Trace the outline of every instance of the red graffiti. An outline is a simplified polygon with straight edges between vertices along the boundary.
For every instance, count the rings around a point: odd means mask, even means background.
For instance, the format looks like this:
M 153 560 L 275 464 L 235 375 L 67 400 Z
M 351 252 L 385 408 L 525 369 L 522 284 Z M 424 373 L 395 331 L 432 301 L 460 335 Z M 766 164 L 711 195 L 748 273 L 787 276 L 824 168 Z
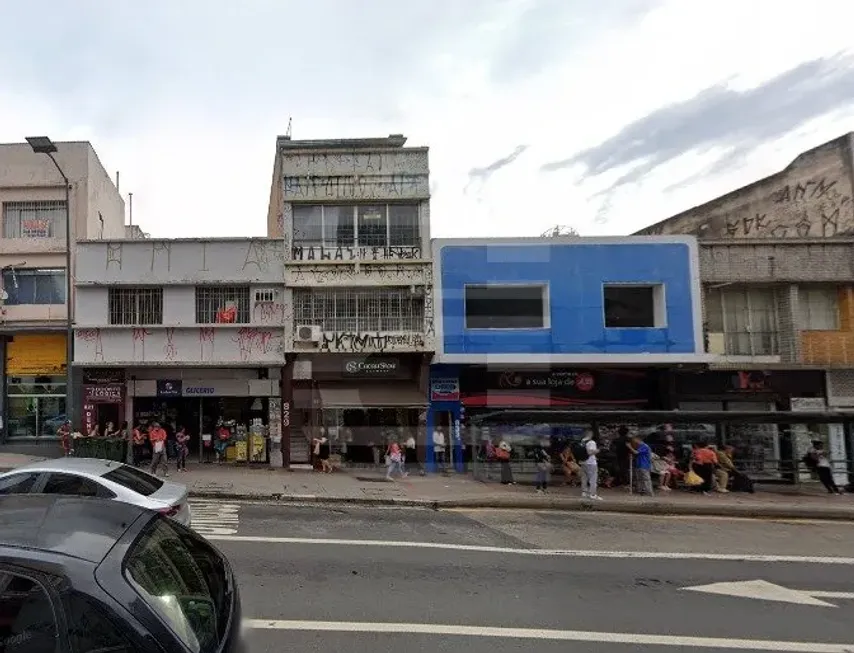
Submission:
M 132 333 L 133 353 L 134 359 L 137 359 L 137 342 L 140 342 L 141 358 L 145 360 L 145 343 L 146 337 L 150 335 L 151 331 L 145 328 L 133 328 Z
M 239 329 L 236 336 L 231 339 L 238 344 L 240 357 L 242 361 L 248 361 L 254 351 L 264 354 L 273 351 L 275 347 L 273 343 L 274 335 L 272 331 L 266 330 L 258 330 L 244 327 Z
M 104 361 L 104 356 L 100 329 L 84 329 L 77 331 L 77 338 L 85 342 L 94 343 L 93 359 L 96 361 Z
M 209 351 L 208 360 L 212 360 L 215 346 L 215 327 L 199 327 L 200 359 L 205 359 L 205 343 L 209 343 Z
M 174 337 L 175 327 L 170 327 L 165 329 L 166 339 L 166 343 L 164 346 L 164 355 L 167 361 L 174 361 L 177 355 L 177 348 L 174 342 Z
M 283 304 L 275 302 L 258 302 L 253 309 L 253 322 L 264 324 L 277 322 L 281 323 L 284 310 Z

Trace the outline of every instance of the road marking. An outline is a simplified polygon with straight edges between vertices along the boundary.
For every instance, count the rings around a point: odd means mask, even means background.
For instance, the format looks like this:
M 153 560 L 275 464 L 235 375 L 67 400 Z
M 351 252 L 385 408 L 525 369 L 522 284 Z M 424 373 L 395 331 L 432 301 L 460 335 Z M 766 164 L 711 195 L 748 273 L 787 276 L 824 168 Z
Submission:
M 197 532 L 209 538 L 227 536 L 237 534 L 239 527 L 239 505 L 232 503 L 224 503 L 213 501 L 190 500 L 190 505 L 192 520 L 192 528 Z
M 699 586 L 680 588 L 684 590 L 733 597 L 824 607 L 838 607 L 833 604 L 819 599 L 811 592 L 792 589 L 762 580 L 752 580 L 750 581 L 722 582 Z
M 245 536 L 224 534 L 210 537 L 213 541 L 293 545 L 329 546 L 403 548 L 448 550 L 481 553 L 512 554 L 549 557 L 586 558 L 687 560 L 745 562 L 787 563 L 841 565 L 854 566 L 854 557 L 836 557 L 748 554 L 735 554 L 688 552 L 662 552 L 546 549 L 497 547 L 493 546 L 425 542 L 305 538 L 289 537 Z
M 653 646 L 668 646 L 739 650 L 769 651 L 803 653 L 851 653 L 854 649 L 854 643 L 848 644 L 718 638 L 708 637 L 599 632 L 526 628 L 517 628 L 409 623 L 340 622 L 248 619 L 243 622 L 246 629 L 327 632 L 401 634 L 411 635 L 416 634 L 492 638 L 565 641 Z

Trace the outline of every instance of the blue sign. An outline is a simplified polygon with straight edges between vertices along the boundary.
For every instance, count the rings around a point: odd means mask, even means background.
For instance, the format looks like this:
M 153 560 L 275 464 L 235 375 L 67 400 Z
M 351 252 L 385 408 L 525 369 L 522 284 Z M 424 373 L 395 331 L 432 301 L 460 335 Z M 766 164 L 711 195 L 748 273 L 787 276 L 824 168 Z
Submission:
M 169 398 L 170 397 L 182 397 L 182 382 L 179 380 L 156 380 L 156 391 L 157 397 Z

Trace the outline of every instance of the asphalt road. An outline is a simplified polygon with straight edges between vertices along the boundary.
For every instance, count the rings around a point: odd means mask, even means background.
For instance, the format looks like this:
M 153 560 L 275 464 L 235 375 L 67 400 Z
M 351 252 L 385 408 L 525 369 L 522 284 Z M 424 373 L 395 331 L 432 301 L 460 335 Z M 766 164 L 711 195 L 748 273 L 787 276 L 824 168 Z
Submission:
M 241 586 L 251 653 L 291 650 L 371 652 L 468 650 L 474 653 L 539 650 L 543 653 L 566 651 L 571 642 L 587 651 L 658 651 L 781 650 L 841 653 L 854 650 L 854 524 L 791 523 L 571 513 L 441 512 L 421 510 L 213 504 L 196 506 L 199 526 L 232 561 Z M 766 581 L 774 597 L 787 596 L 792 603 L 687 591 L 689 587 L 739 581 Z M 758 563 L 756 556 L 787 556 Z M 605 556 L 608 550 L 633 554 Z M 824 593 L 820 599 L 806 592 Z

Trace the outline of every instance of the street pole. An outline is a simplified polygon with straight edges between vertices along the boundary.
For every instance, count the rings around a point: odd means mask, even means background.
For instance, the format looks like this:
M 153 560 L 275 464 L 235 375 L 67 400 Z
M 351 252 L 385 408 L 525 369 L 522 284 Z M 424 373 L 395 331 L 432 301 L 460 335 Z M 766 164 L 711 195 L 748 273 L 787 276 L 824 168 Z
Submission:
M 76 424 L 76 413 L 73 394 L 73 364 L 74 357 L 73 308 L 72 294 L 73 290 L 72 275 L 72 237 L 70 205 L 70 181 L 54 156 L 57 151 L 56 145 L 47 137 L 27 137 L 27 141 L 34 153 L 47 155 L 50 159 L 62 178 L 65 186 L 65 211 L 66 223 L 65 227 L 66 247 L 66 305 L 67 309 L 66 326 L 66 419 L 71 422 L 72 430 L 79 425 Z

